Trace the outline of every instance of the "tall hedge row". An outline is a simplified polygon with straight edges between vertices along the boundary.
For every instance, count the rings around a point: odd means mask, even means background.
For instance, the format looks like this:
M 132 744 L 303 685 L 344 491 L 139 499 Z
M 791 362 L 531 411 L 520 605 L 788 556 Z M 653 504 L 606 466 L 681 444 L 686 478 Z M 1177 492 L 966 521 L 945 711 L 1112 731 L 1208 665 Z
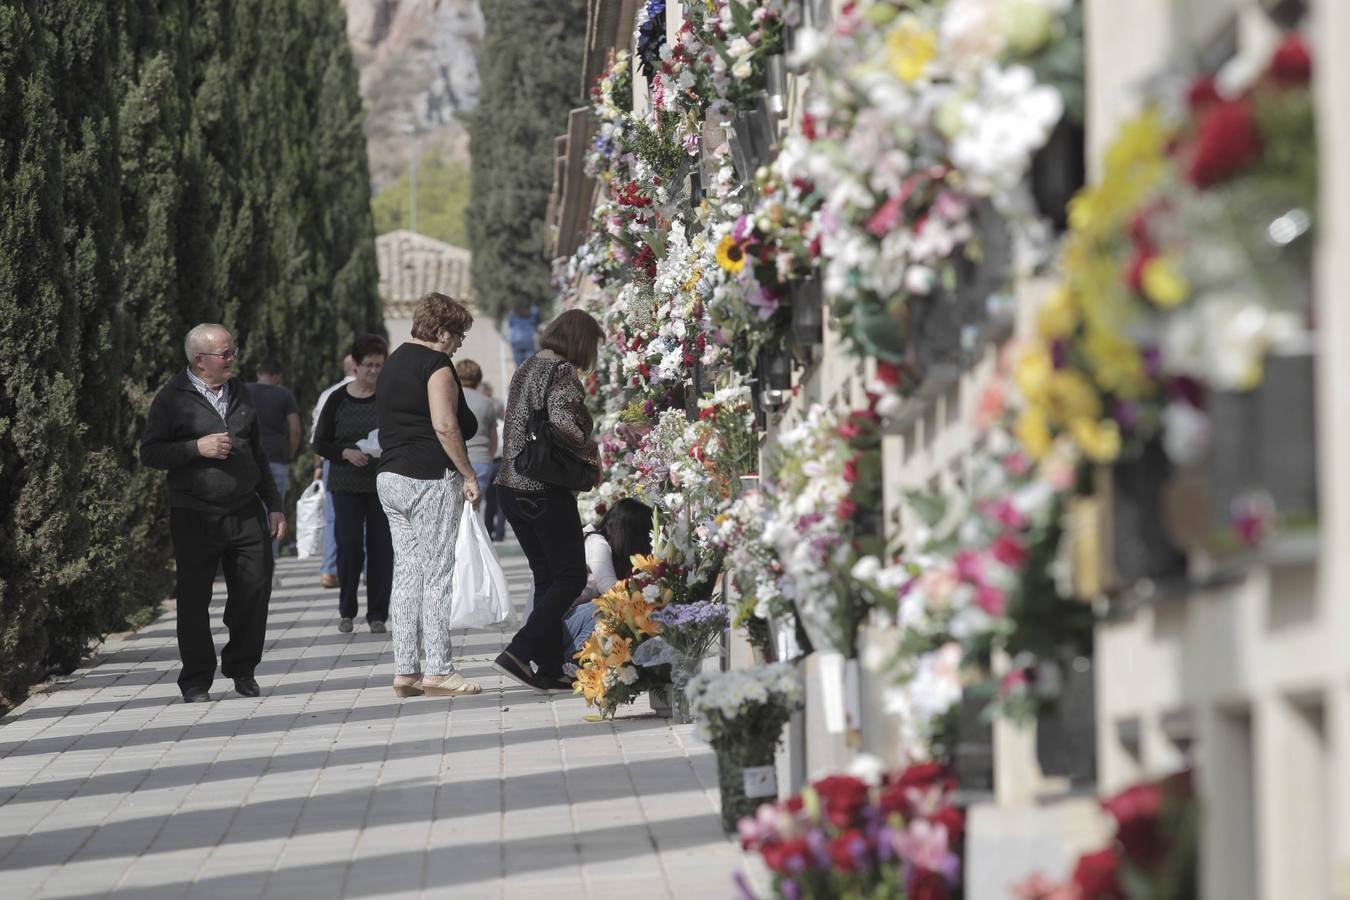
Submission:
M 21 698 L 27 686 L 48 672 L 73 667 L 96 637 L 163 597 L 171 572 L 162 474 L 139 468 L 135 450 L 151 396 L 183 364 L 182 336 L 196 322 L 217 319 L 233 329 L 244 351 L 243 373 L 268 356 L 281 358 L 303 406 L 331 381 L 344 347 L 355 332 L 381 329 L 362 111 L 340 3 L 331 0 L 0 0 L 0 707 Z

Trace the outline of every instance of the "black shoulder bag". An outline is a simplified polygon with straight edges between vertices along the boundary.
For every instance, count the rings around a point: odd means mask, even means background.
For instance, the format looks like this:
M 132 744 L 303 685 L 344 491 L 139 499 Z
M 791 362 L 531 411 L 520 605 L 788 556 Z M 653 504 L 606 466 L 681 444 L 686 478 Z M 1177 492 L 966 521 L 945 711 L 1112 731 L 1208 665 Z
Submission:
M 587 491 L 595 485 L 596 469 L 592 464 L 584 460 L 559 440 L 548 413 L 548 399 L 560 362 L 552 368 L 544 393 L 543 406 L 537 410 L 531 409 L 528 422 L 525 444 L 514 460 L 514 468 L 517 473 L 532 480 L 573 491 Z

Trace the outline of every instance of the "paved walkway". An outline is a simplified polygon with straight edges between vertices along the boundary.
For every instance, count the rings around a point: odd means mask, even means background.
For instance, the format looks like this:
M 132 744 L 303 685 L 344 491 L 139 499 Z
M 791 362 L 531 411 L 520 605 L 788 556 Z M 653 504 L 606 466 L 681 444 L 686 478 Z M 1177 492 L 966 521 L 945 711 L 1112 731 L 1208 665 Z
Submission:
M 740 851 L 719 830 L 715 758 L 690 732 L 635 706 L 613 723 L 587 723 L 583 701 L 561 694 L 548 699 L 504 682 L 487 664 L 504 643 L 500 631 L 476 631 L 455 639 L 464 674 L 483 683 L 484 693 L 472 698 L 398 700 L 391 691 L 391 650 L 386 636 L 337 633 L 336 591 L 319 591 L 315 563 L 283 559 L 272 603 L 267 648 L 257 676 L 265 696 L 246 700 L 217 679 L 211 704 L 178 703 L 173 615 L 104 649 L 100 658 L 0 720 L 0 895 L 9 898 L 346 897 L 711 898 L 735 896 L 731 876 L 744 865 Z M 520 556 L 503 560 L 519 597 L 527 574 Z

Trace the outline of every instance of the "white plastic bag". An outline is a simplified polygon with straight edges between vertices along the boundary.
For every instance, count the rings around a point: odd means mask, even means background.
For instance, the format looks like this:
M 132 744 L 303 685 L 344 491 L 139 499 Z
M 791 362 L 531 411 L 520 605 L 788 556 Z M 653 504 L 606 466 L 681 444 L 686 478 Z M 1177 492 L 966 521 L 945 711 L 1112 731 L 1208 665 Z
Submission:
M 451 628 L 483 628 L 506 621 L 511 610 L 506 578 L 493 548 L 481 515 L 470 503 L 464 502 L 455 549 L 456 556 L 449 622 Z
M 297 516 L 297 553 L 300 558 L 322 555 L 325 524 L 324 506 L 325 490 L 322 480 L 314 480 L 302 493 L 297 502 L 296 512 Z

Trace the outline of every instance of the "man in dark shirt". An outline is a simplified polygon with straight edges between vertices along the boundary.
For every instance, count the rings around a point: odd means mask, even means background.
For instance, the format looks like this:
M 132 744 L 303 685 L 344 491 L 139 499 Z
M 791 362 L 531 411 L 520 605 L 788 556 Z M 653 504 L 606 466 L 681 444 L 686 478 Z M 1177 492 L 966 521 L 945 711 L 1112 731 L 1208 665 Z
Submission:
M 301 426 L 296 399 L 290 390 L 282 385 L 283 368 L 277 360 L 268 360 L 257 367 L 257 381 L 246 385 L 251 399 L 257 411 L 262 434 L 263 447 L 272 477 L 282 504 L 276 511 L 283 512 L 289 481 L 289 465 L 295 458 L 300 446 Z M 279 542 L 273 542 L 273 559 L 279 555 Z
M 168 470 L 171 534 L 176 562 L 177 634 L 182 669 L 177 680 L 185 702 L 207 701 L 217 662 L 211 631 L 209 607 L 215 571 L 223 566 L 228 590 L 224 616 L 230 637 L 220 656 L 221 670 L 242 696 L 260 696 L 254 674 L 264 642 L 273 564 L 267 538 L 284 539 L 286 524 L 264 451 L 257 411 L 233 371 L 238 354 L 231 335 L 222 325 L 204 324 L 192 328 L 184 342 L 190 368 L 174 376 L 152 401 L 139 456 L 145 466 Z

